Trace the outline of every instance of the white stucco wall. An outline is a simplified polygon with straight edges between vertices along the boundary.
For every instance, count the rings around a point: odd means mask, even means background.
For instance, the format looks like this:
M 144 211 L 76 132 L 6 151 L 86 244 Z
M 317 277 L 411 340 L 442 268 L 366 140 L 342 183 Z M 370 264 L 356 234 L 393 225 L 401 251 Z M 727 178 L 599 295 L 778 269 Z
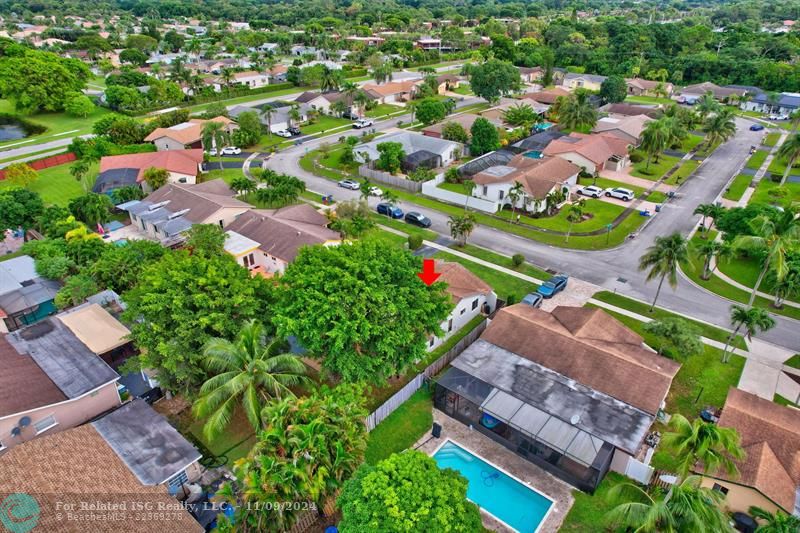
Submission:
M 495 309 L 497 297 L 493 291 L 486 295 L 482 294 L 465 298 L 459 301 L 446 320 L 439 325 L 444 333 L 443 337 L 430 337 L 427 347 L 428 352 L 434 350 L 473 319 L 481 313 L 484 303 L 488 303 L 491 310 Z M 477 304 L 473 310 L 473 304 L 477 299 Z

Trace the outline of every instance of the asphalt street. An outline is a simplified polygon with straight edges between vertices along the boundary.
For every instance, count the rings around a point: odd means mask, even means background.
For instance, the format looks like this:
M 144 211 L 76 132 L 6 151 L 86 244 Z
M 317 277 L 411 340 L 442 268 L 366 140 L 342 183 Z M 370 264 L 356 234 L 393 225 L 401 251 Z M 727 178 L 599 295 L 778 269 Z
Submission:
M 675 198 L 632 239 L 613 249 L 602 251 L 582 251 L 557 248 L 485 226 L 478 226 L 469 239 L 470 243 L 508 255 L 522 253 L 527 260 L 538 266 L 559 271 L 619 293 L 644 300 L 652 300 L 655 294 L 657 282 L 646 282 L 646 273 L 638 270 L 638 259 L 652 243 L 655 237 L 678 231 L 687 236 L 701 218 L 692 214 L 698 204 L 715 202 L 732 176 L 736 176 L 748 157 L 750 146 L 759 144 L 764 132 L 749 131 L 749 121 L 737 118 L 737 134 L 707 158 L 679 190 Z M 676 291 L 665 285 L 659 298 L 658 305 L 676 312 L 728 328 L 731 302 L 696 286 L 681 276 Z M 300 168 L 298 162 L 304 154 L 330 139 L 321 138 L 309 141 L 275 155 L 267 162 L 267 166 L 277 171 L 301 177 L 312 191 L 333 195 L 336 200 L 358 198 L 359 193 L 338 187 L 334 182 L 314 175 Z M 759 335 L 760 339 L 800 352 L 800 324 L 794 320 L 776 316 L 776 328 Z M 400 208 L 422 212 L 433 221 L 432 229 L 443 235 L 449 235 L 446 215 L 434 210 L 403 201 Z M 395 126 L 398 120 L 408 121 L 410 117 L 405 115 L 375 124 L 375 130 L 384 131 Z M 468 99 L 459 103 L 459 107 L 475 103 L 478 99 Z M 372 198 L 369 204 L 373 206 L 380 200 Z

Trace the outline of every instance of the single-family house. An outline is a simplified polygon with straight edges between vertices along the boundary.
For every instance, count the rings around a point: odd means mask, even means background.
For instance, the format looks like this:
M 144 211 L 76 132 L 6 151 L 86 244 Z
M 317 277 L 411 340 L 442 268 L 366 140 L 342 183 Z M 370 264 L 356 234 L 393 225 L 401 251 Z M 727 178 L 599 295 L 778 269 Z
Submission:
M 732 97 L 740 97 L 747 93 L 747 89 L 740 89 L 728 87 L 722 87 L 710 82 L 703 82 L 703 83 L 686 86 L 680 90 L 680 95 L 679 102 L 692 103 L 696 101 L 704 95 L 710 92 L 715 99 L 722 102 L 728 101 Z
M 235 198 L 235 193 L 221 178 L 198 184 L 169 183 L 150 194 L 141 201 L 137 200 L 121 204 L 118 208 L 127 211 L 133 224 L 152 239 L 161 241 L 164 245 L 182 241 L 182 234 L 188 230 L 195 224 L 217 224 L 223 228 L 253 206 Z
M 658 118 L 663 113 L 659 107 L 638 105 L 623 103 L 609 103 L 599 108 L 597 111 L 611 115 L 628 116 L 644 115 L 653 118 Z
M 318 65 L 322 65 L 330 70 L 341 70 L 343 67 L 341 63 L 328 59 L 322 59 L 320 60 L 315 60 L 308 63 L 303 66 L 308 67 L 313 67 Z
M 265 72 L 269 77 L 269 83 L 282 83 L 287 81 L 288 69 L 288 65 L 278 64 Z
M 253 89 L 264 87 L 268 85 L 270 81 L 270 76 L 264 72 L 249 71 L 237 72 L 232 75 L 231 82 L 233 85 L 237 85 Z M 219 93 L 226 85 L 226 81 L 221 78 L 217 78 L 214 83 L 214 90 Z
M 702 485 L 724 494 L 723 506 L 731 512 L 748 512 L 751 506 L 757 506 L 774 513 L 780 510 L 788 514 L 797 514 L 800 507 L 800 410 L 777 404 L 736 388 L 730 388 L 718 423 L 720 427 L 732 428 L 738 433 L 745 458 L 735 461 L 739 475 L 731 475 L 724 471 L 710 472 L 697 471 L 703 478 Z
M 589 74 L 567 73 L 561 83 L 562 87 L 571 90 L 579 89 L 580 88 L 592 91 L 599 91 L 603 82 L 608 78 L 605 76 Z
M 411 79 L 407 80 L 387 82 L 382 84 L 365 84 L 362 88 L 367 94 L 380 103 L 400 103 L 410 101 L 413 97 L 421 80 L 417 79 Z
M 293 56 L 299 56 L 310 55 L 319 56 L 319 50 L 315 47 L 311 46 L 299 45 L 291 46 L 290 53 Z
M 403 165 L 404 170 L 408 171 L 421 166 L 428 168 L 435 168 L 447 166 L 465 153 L 465 146 L 459 143 L 428 136 L 414 132 L 403 131 L 382 136 L 369 142 L 355 147 L 355 157 L 360 162 L 377 160 L 380 156 L 377 146 L 382 143 L 389 142 L 401 143 L 405 154 Z
M 525 94 L 521 98 L 529 99 L 543 104 L 550 105 L 554 104 L 559 97 L 567 97 L 572 93 L 561 87 L 554 87 L 554 88 Z
M 325 246 L 336 245 L 341 242 L 341 235 L 327 227 L 330 222 L 326 217 L 306 203 L 274 210 L 260 209 L 245 212 L 225 228 L 228 236 L 225 242 L 225 250 L 229 253 L 244 267 L 266 273 L 282 273 L 295 258 L 303 246 L 321 245 Z
M 202 138 L 204 125 L 208 122 L 217 122 L 223 124 L 228 133 L 232 133 L 239 127 L 236 123 L 224 116 L 219 116 L 209 120 L 199 119 L 191 119 L 187 122 L 182 123 L 166 128 L 157 128 L 144 139 L 147 142 L 152 142 L 156 145 L 157 151 L 176 150 L 181 150 L 195 148 L 203 148 Z
M 0 262 L 0 333 L 7 333 L 36 322 L 57 312 L 54 302 L 55 296 L 60 288 L 60 284 L 56 281 L 40 277 L 36 271 L 34 258 L 24 255 Z
M 753 111 L 768 114 L 788 115 L 800 108 L 800 93 L 796 93 L 784 92 L 777 94 L 777 98 L 768 94 L 764 92 L 760 92 L 753 95 L 750 100 L 741 103 L 740 108 L 746 111 Z
M 538 102 L 532 99 L 525 99 L 521 100 L 513 99 L 501 99 L 500 104 L 484 111 L 480 113 L 481 116 L 499 125 L 505 124 L 505 114 L 508 109 L 514 107 L 528 105 L 541 117 L 546 113 L 550 106 Z
M 444 74 L 437 76 L 437 94 L 443 95 L 447 92 L 456 89 L 460 86 L 461 80 L 457 75 L 451 74 Z
M 277 43 L 263 43 L 257 47 L 256 46 L 256 50 L 263 53 L 274 54 L 279 53 L 280 45 Z
M 517 208 L 532 213 L 542 212 L 546 206 L 545 200 L 550 193 L 560 190 L 567 190 L 576 183 L 580 168 L 576 165 L 564 159 L 556 157 L 534 157 L 524 154 L 518 154 L 504 164 L 491 166 L 475 174 L 471 178 L 475 186 L 472 196 L 496 203 L 497 210 L 513 205 Z M 522 187 L 521 194 L 515 203 L 508 193 L 518 184 Z
M 522 83 L 531 84 L 541 81 L 544 75 L 544 68 L 536 66 L 538 67 L 518 67 L 519 72 Z
M 201 533 L 205 530 L 170 493 L 181 489 L 181 481 L 189 478 L 189 473 L 197 480 L 200 470 L 197 462 L 201 454 L 165 420 L 142 400 L 134 400 L 93 422 L 22 443 L 0 455 L 0 493 L 24 493 L 35 501 L 37 512 L 32 519 L 35 531 L 81 531 L 91 522 L 91 531 L 106 533 L 125 531 L 140 533 L 161 529 L 176 533 Z
M 646 124 L 653 119 L 645 115 L 628 116 L 618 115 L 609 115 L 598 120 L 595 126 L 592 130 L 593 133 L 603 133 L 613 135 L 628 142 L 632 146 L 638 146 L 641 141 L 641 136 Z
M 662 96 L 671 97 L 674 87 L 672 83 L 666 82 L 647 80 L 639 78 L 626 78 L 627 94 L 633 96 Z
M 120 376 L 101 356 L 112 352 L 130 342 L 126 337 L 129 333 L 117 320 L 101 307 L 99 312 L 90 304 L 70 312 L 58 314 L 4 336 L 0 336 L 0 364 L 4 370 L 0 374 L 0 452 L 40 436 L 64 430 L 83 423 L 119 405 L 121 400 L 116 386 Z
M 440 326 L 444 333 L 441 337 L 431 336 L 428 341 L 427 351 L 435 349 L 475 318 L 483 314 L 487 315 L 493 312 L 496 306 L 497 296 L 491 287 L 461 264 L 453 262 L 435 261 L 435 271 L 441 275 L 436 281 L 447 283 L 446 290 L 454 307 Z
M 600 309 L 558 306 L 551 313 L 523 304 L 517 304 L 500 310 L 477 341 L 466 348 L 451 364 L 451 368 L 435 381 L 434 406 L 449 416 L 488 436 L 545 470 L 585 491 L 594 491 L 613 464 L 623 470 L 641 448 L 665 400 L 680 364 L 646 348 L 640 336 Z
M 181 149 L 153 152 L 102 157 L 100 161 L 100 172 L 93 187 L 93 192 L 100 194 L 107 194 L 118 188 L 135 185 L 141 186 L 146 192 L 151 190 L 144 178 L 145 172 L 150 168 L 166 169 L 168 173 L 168 183 L 183 183 L 192 184 L 196 183 L 197 176 L 202 172 L 203 150 L 196 148 L 185 150 Z
M 355 44 L 361 44 L 368 47 L 377 46 L 381 45 L 385 40 L 385 39 L 379 36 L 350 36 L 345 39 L 349 42 Z
M 442 47 L 442 40 L 437 38 L 428 37 L 424 37 L 419 39 L 415 42 L 415 47 L 425 51 L 430 50 L 440 50 Z
M 447 124 L 454 123 L 461 125 L 468 135 L 473 124 L 481 115 L 470 113 L 460 113 L 448 117 L 441 122 L 424 127 L 420 132 L 424 135 L 437 138 L 442 138 L 442 133 Z M 500 125 L 501 121 L 490 119 L 490 121 L 496 126 Z
M 629 163 L 629 143 L 618 137 L 607 133 L 589 135 L 573 132 L 567 136 L 561 137 L 553 141 L 544 149 L 543 154 L 547 156 L 557 156 L 567 160 L 582 168 L 587 172 L 594 173 L 606 169 L 618 171 L 624 168 Z
M 273 133 L 284 130 L 299 123 L 305 122 L 308 118 L 308 113 L 312 109 L 310 105 L 304 103 L 292 105 L 279 102 L 271 102 L 255 107 L 240 105 L 229 110 L 229 115 L 236 119 L 244 112 L 256 112 L 262 124 L 270 129 Z M 299 116 L 295 121 L 291 117 L 293 108 L 297 110 Z M 272 110 L 269 114 L 265 113 L 268 107 Z
M 331 105 L 336 102 L 342 100 L 346 100 L 347 96 L 343 93 L 338 91 L 319 92 L 317 91 L 306 91 L 298 96 L 294 101 L 298 104 L 306 104 L 311 108 L 325 113 L 330 115 L 331 109 Z

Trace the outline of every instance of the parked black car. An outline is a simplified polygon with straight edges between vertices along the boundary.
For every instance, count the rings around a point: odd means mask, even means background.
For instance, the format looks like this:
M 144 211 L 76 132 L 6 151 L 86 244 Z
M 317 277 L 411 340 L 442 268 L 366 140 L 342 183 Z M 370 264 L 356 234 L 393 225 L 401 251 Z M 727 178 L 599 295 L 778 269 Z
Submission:
M 293 136 L 297 136 L 302 135 L 302 131 L 297 127 L 293 127 L 295 126 L 287 128 L 287 131 L 293 135 Z
M 408 212 L 405 216 L 405 220 L 407 223 L 419 226 L 423 228 L 428 228 L 432 225 L 432 221 L 427 217 L 418 212 L 411 211 L 413 212 Z

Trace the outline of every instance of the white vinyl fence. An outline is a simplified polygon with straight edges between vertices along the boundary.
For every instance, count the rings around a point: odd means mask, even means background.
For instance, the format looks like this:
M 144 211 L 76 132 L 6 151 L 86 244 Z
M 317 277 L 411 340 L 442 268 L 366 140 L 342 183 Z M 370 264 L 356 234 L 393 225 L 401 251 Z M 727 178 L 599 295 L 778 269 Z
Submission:
M 421 190 L 424 195 L 453 204 L 459 205 L 463 206 L 468 199 L 467 205 L 470 209 L 474 209 L 488 213 L 493 214 L 497 212 L 498 206 L 497 202 L 488 201 L 483 199 L 472 197 L 468 197 L 464 194 L 459 193 L 439 188 L 438 185 L 444 182 L 444 175 L 440 174 L 439 176 L 422 184 Z

